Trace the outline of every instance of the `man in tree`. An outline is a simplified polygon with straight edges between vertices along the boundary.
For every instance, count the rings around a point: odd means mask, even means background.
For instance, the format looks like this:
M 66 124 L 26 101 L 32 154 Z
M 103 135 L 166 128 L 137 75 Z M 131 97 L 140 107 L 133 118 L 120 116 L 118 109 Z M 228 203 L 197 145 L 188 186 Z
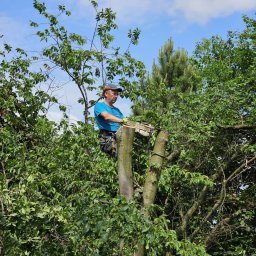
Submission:
M 104 101 L 97 103 L 94 108 L 94 113 L 96 120 L 96 122 L 100 130 L 100 136 L 99 134 L 100 141 L 100 145 L 102 150 L 115 158 L 117 156 L 116 147 L 116 137 L 115 135 L 121 124 L 124 124 L 126 121 L 121 111 L 116 107 L 114 105 L 118 97 L 120 92 L 122 92 L 122 89 L 116 86 L 111 84 L 106 84 L 103 89 L 103 93 Z

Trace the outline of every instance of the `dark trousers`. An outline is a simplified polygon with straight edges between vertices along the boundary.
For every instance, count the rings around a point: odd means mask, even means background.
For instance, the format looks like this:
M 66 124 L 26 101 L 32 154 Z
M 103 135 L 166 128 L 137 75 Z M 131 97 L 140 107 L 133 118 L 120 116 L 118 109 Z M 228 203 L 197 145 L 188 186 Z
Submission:
M 117 149 L 116 134 L 115 132 L 111 132 L 106 130 L 100 130 L 99 135 L 99 140 L 100 146 L 102 151 L 106 153 L 112 157 L 116 158 L 117 156 Z

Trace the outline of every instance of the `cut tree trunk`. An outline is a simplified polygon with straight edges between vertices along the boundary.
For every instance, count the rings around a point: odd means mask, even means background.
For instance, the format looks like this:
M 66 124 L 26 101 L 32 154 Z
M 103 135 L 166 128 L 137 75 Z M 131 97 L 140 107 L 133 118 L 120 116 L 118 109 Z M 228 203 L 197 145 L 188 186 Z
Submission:
M 135 128 L 127 126 L 122 126 L 116 134 L 117 138 L 118 167 L 118 171 L 119 183 L 120 194 L 125 197 L 127 201 L 130 201 L 133 197 L 133 191 L 134 193 L 133 184 L 132 162 L 132 152 L 134 136 L 135 132 Z
M 157 190 L 162 166 L 165 157 L 164 153 L 165 155 L 166 144 L 168 140 L 168 132 L 164 131 L 160 131 L 156 139 L 153 151 L 150 159 L 149 166 L 149 170 L 147 173 L 143 191 L 143 199 L 144 207 L 147 208 L 152 204 L 154 203 Z
M 143 202 L 145 210 L 145 217 L 149 217 L 149 213 L 148 209 L 150 205 L 154 203 L 157 191 L 159 178 L 160 178 L 161 170 L 165 156 L 164 153 L 165 155 L 166 144 L 168 140 L 168 132 L 164 131 L 160 131 L 156 139 L 153 151 L 150 160 L 149 165 L 149 169 L 147 173 L 143 191 Z M 143 256 L 145 253 L 145 249 L 144 245 L 140 244 L 139 243 L 137 251 L 135 252 L 134 256 Z

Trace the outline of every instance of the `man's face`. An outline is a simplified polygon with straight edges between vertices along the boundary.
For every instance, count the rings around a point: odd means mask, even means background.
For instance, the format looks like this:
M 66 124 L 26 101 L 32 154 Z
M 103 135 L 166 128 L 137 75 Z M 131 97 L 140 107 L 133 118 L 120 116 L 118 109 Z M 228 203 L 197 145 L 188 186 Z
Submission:
M 114 104 L 116 101 L 119 95 L 119 92 L 115 90 L 107 90 L 105 93 L 106 100 L 111 103 Z

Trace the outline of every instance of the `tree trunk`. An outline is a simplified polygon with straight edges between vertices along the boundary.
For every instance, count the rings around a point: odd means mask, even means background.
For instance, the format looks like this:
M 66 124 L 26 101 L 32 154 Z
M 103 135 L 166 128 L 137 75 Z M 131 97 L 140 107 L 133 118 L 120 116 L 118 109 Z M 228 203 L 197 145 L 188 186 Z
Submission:
M 160 131 L 156 139 L 154 147 L 150 161 L 149 170 L 147 174 L 144 186 L 143 193 L 143 199 L 144 207 L 146 208 L 152 204 L 154 203 L 157 190 L 158 186 L 158 182 L 160 177 L 161 169 L 163 163 L 166 146 L 166 142 L 168 141 L 168 132 L 164 131 Z
M 152 204 L 154 203 L 157 190 L 158 186 L 158 182 L 160 177 L 161 169 L 163 163 L 166 146 L 166 142 L 168 141 L 168 132 L 164 131 L 160 131 L 156 139 L 153 151 L 150 159 L 149 166 L 150 166 L 146 176 L 146 178 L 143 191 L 143 200 L 145 211 L 145 217 L 149 217 L 148 207 Z M 137 252 L 133 255 L 138 256 L 142 256 L 145 254 L 145 250 L 144 245 L 140 244 L 138 246 Z
M 135 129 L 131 127 L 127 126 L 122 126 L 118 132 L 117 133 L 117 142 L 118 164 L 118 170 L 119 184 L 120 194 L 124 196 L 127 200 L 128 201 L 132 199 L 133 197 L 133 183 L 132 162 L 132 155 L 131 157 L 132 152 L 133 144 Z

